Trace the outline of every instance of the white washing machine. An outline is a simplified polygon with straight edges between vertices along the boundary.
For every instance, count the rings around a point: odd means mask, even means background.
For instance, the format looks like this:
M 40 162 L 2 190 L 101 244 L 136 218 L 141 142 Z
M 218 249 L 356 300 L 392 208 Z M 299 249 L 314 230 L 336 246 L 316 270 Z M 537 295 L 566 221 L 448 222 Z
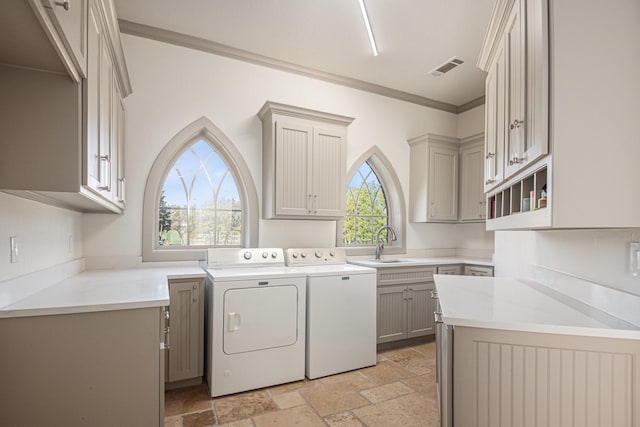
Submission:
M 306 353 L 305 374 L 310 379 L 326 376 L 374 365 L 377 361 L 376 350 L 376 269 L 346 264 L 346 252 L 341 248 L 288 248 L 285 253 L 286 264 L 296 270 L 304 272 L 307 277 L 306 344 Z
M 206 292 L 206 378 L 212 397 L 224 395 L 304 379 L 306 319 L 306 276 L 303 272 L 285 267 L 283 249 L 224 249 L 208 249 Z

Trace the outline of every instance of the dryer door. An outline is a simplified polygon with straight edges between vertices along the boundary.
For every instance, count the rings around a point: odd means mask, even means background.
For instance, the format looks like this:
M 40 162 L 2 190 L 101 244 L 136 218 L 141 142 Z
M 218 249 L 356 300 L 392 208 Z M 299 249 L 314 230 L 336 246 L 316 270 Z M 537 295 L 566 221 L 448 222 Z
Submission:
M 298 339 L 298 288 L 292 285 L 270 287 L 234 289 L 227 290 L 224 295 L 224 314 L 223 347 L 225 354 L 232 354 L 262 350 L 293 345 Z

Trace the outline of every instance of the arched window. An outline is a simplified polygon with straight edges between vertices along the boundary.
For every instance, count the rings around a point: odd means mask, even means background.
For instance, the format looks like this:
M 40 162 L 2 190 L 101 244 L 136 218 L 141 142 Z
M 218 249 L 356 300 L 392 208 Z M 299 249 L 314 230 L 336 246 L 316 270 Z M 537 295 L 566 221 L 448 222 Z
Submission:
M 404 252 L 405 232 L 405 210 L 403 194 L 397 177 L 390 162 L 378 148 L 375 146 L 359 157 L 349 172 L 350 181 L 346 189 L 346 210 L 344 219 L 338 222 L 336 241 L 337 246 L 344 246 L 349 254 L 356 255 L 372 253 L 373 249 L 377 242 L 377 231 L 383 226 L 387 225 L 392 227 L 396 233 L 397 241 L 387 242 L 387 233 L 383 233 L 379 236 L 387 243 L 384 253 L 400 253 Z
M 381 227 L 388 225 L 388 209 L 384 190 L 378 177 L 367 161 L 364 161 L 354 174 L 347 188 L 346 201 L 346 213 L 343 222 L 343 244 L 348 245 L 370 245 L 376 243 L 376 231 Z
M 242 233 L 242 206 L 236 182 L 227 165 L 217 152 L 203 138 L 188 146 L 176 160 L 165 179 L 162 189 L 159 205 L 159 245 L 181 247 L 208 246 L 240 246 Z
M 209 247 L 245 247 L 257 245 L 257 230 L 258 218 L 257 195 L 249 170 L 235 146 L 213 123 L 203 117 L 190 124 L 171 139 L 158 156 L 151 169 L 145 190 L 143 220 L 143 261 L 200 260 L 205 258 L 205 249 Z

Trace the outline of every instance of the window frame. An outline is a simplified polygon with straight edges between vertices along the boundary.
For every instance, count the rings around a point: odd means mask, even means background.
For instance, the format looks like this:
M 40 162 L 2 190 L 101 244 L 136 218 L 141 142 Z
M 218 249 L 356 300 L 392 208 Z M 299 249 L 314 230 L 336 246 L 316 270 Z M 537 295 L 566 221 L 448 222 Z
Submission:
M 373 146 L 359 157 L 352 165 L 347 173 L 344 188 L 345 194 L 350 181 L 363 163 L 367 162 L 379 180 L 386 199 L 387 206 L 388 224 L 396 231 L 397 240 L 385 245 L 384 254 L 400 254 L 405 253 L 406 231 L 405 223 L 406 213 L 403 193 L 397 176 L 390 162 L 377 146 Z M 374 255 L 376 244 L 366 245 L 349 245 L 343 243 L 343 235 L 344 219 L 339 219 L 336 225 L 336 246 L 344 248 L 347 254 L 352 256 L 363 255 Z
M 159 217 L 159 204 L 162 190 L 166 178 L 176 161 L 190 146 L 198 141 L 203 140 L 210 145 L 226 164 L 236 183 L 241 201 L 242 211 L 242 234 L 240 247 L 248 247 L 257 246 L 258 236 L 258 201 L 256 189 L 248 167 L 239 151 L 228 137 L 206 117 L 201 117 L 184 128 L 173 137 L 161 151 L 154 162 L 148 177 L 145 189 L 143 208 L 143 242 L 142 255 L 143 261 L 176 261 L 205 260 L 208 246 L 169 248 L 163 248 L 158 245 L 157 238 L 157 232 Z

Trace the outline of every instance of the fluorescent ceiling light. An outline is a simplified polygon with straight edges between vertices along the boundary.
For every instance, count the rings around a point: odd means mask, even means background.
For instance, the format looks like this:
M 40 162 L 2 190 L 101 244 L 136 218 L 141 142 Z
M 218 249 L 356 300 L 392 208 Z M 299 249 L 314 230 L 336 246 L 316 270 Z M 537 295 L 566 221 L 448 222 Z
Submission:
M 368 16 L 367 12 L 365 7 L 364 0 L 359 0 L 360 7 L 363 18 L 367 31 L 370 42 L 374 56 L 378 56 L 378 52 L 377 48 Z

